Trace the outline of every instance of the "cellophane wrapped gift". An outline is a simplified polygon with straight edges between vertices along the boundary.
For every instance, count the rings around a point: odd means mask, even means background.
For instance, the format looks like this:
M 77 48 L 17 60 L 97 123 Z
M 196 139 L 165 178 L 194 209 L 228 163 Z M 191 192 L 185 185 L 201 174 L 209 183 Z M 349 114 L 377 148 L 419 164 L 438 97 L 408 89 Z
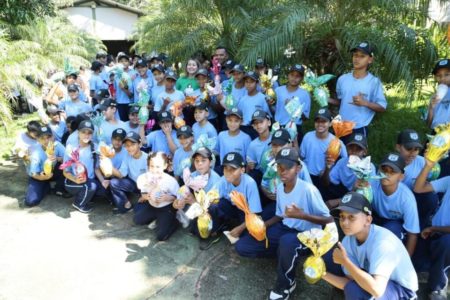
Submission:
M 331 157 L 335 162 L 339 156 L 341 148 L 341 144 L 340 137 L 342 137 L 351 134 L 354 126 L 355 126 L 355 123 L 350 121 L 343 121 L 340 115 L 337 115 L 332 121 L 332 126 L 334 130 L 335 136 L 331 141 L 327 149 L 327 155 Z
M 297 120 L 302 117 L 303 109 L 303 103 L 300 102 L 299 98 L 295 96 L 291 99 L 288 102 L 285 107 L 286 110 L 290 117 L 290 121 L 283 127 L 289 132 L 291 139 L 291 140 L 295 140 L 295 139 L 297 135 L 297 131 L 296 120 Z
M 113 166 L 111 159 L 115 156 L 115 150 L 104 142 L 103 141 L 99 143 L 100 162 L 99 160 L 99 163 L 100 169 L 104 176 L 108 178 L 112 176 Z
M 43 169 L 45 174 L 47 175 L 52 174 L 54 163 L 49 158 L 54 155 L 55 150 L 55 146 L 53 141 L 50 141 L 47 146 L 45 152 L 47 156 L 47 159 L 45 160 Z
M 69 153 L 70 159 L 64 163 L 60 165 L 59 169 L 63 170 L 66 168 L 71 166 L 73 168 L 73 172 L 75 176 L 76 177 L 80 177 L 84 182 L 87 178 L 87 170 L 85 166 L 80 162 L 79 157 L 79 148 L 73 149 L 72 151 L 71 147 L 69 147 L 65 150 Z
M 243 194 L 233 190 L 230 194 L 231 201 L 241 210 L 245 213 L 245 221 L 246 227 L 248 231 L 256 240 L 261 241 L 266 240 L 266 245 L 267 247 L 266 227 L 264 222 L 261 217 L 250 211 L 247 200 Z
M 200 236 L 204 239 L 208 238 L 211 232 L 213 225 L 213 221 L 208 211 L 209 207 L 219 196 L 218 191 L 214 189 L 206 193 L 202 188 L 197 192 L 195 192 L 196 203 L 191 206 L 186 213 L 187 216 L 192 219 L 197 217 L 197 225 Z
M 119 63 L 110 71 L 115 73 L 115 78 L 119 80 L 119 86 L 125 88 L 123 89 L 128 89 L 132 82 L 131 83 L 131 78 L 128 73 L 124 71 L 124 67 L 123 64 Z
M 174 127 L 178 129 L 187 124 L 186 123 L 182 117 L 182 113 L 183 103 L 180 101 L 176 101 L 178 102 L 174 102 L 170 109 L 172 114 L 174 117 Z
M 185 97 L 185 101 L 184 101 L 186 105 L 190 105 L 191 106 L 195 105 L 196 101 L 198 97 L 194 95 L 194 89 L 189 85 L 184 91 Z
M 279 178 L 277 171 L 277 165 L 275 161 L 275 157 L 272 154 L 271 149 L 267 149 L 262 156 L 261 163 L 261 167 L 263 171 L 263 175 L 261 183 L 261 186 L 269 192 L 276 195 L 278 184 L 282 182 Z
M 305 82 L 313 88 L 313 96 L 314 100 L 318 103 L 320 107 L 323 107 L 328 106 L 328 101 L 330 94 L 329 90 L 328 89 L 325 84 L 327 82 L 331 79 L 335 77 L 335 76 L 330 74 L 326 74 L 319 76 L 318 76 L 314 73 L 312 71 L 308 71 L 305 77 Z
M 437 162 L 441 159 L 446 155 L 450 148 L 450 122 L 445 124 L 439 125 L 435 128 L 436 134 L 432 137 L 428 144 L 427 149 L 425 153 L 425 158 L 433 162 Z
M 236 106 L 237 104 L 234 100 L 233 96 L 232 95 L 232 90 L 234 82 L 234 79 L 232 78 L 231 77 L 228 81 L 227 85 L 224 87 L 225 101 L 225 106 L 227 110 L 230 110 Z
M 326 225 L 324 229 L 312 228 L 311 230 L 302 232 L 297 235 L 300 242 L 311 250 L 312 255 L 307 258 L 303 266 L 303 271 L 308 283 L 313 284 L 319 281 L 326 271 L 326 268 L 322 256 L 330 250 L 338 241 L 338 231 L 335 223 L 330 223 Z
M 260 76 L 260 79 L 261 85 L 265 91 L 264 92 L 265 96 L 266 94 L 266 98 L 273 99 L 274 103 L 276 100 L 276 95 L 273 88 L 272 83 L 271 77 L 270 77 L 266 74 L 264 74 Z
M 147 106 L 148 106 L 150 99 L 150 95 L 148 92 L 148 84 L 146 80 L 142 79 L 141 79 L 137 86 L 136 91 L 137 89 L 138 95 L 138 102 L 131 105 L 134 105 L 139 106 L 139 111 L 138 115 L 139 119 L 139 123 L 142 125 L 146 124 L 149 118 L 149 111 Z
M 370 180 L 379 180 L 385 177 L 383 174 L 375 175 L 375 170 L 373 170 L 373 166 L 371 163 L 371 158 L 372 157 L 368 156 L 362 159 L 354 155 L 350 155 L 347 166 L 349 168 L 353 171 L 358 179 L 362 180 L 361 185 L 355 191 L 365 196 L 368 201 L 371 202 L 373 201 L 373 192 L 372 188 L 370 184 Z
M 105 140 L 105 138 L 102 130 L 101 127 L 102 124 L 105 120 L 104 116 L 102 112 L 96 112 L 91 115 L 90 119 L 93 125 L 94 125 L 95 135 L 96 136 L 98 141 L 100 142 Z

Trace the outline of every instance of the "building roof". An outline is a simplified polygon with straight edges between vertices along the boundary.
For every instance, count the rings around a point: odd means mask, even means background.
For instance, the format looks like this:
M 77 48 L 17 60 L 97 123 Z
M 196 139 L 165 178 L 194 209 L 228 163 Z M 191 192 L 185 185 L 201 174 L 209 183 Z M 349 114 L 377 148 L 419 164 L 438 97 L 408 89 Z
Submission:
M 141 16 L 145 14 L 141 11 L 137 9 L 127 5 L 119 3 L 115 1 L 109 0 L 75 0 L 72 5 L 63 5 L 59 8 L 75 7 L 86 6 L 90 6 L 95 3 L 97 7 L 109 7 L 121 9 L 138 15 L 139 16 Z

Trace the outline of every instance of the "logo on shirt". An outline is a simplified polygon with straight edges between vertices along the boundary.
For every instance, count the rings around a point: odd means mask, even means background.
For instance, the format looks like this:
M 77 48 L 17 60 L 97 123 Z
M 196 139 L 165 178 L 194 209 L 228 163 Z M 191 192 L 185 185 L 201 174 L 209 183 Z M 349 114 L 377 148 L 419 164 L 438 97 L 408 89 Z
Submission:
M 281 155 L 284 156 L 288 156 L 290 153 L 290 149 L 284 149 L 281 151 Z
M 349 195 L 345 195 L 342 199 L 341 202 L 343 203 L 347 203 L 351 200 L 352 196 L 353 195 L 347 194 Z
M 364 136 L 357 134 L 359 135 L 355 135 L 355 140 L 358 141 L 362 141 L 363 137 Z
M 388 156 L 388 160 L 394 162 L 398 161 L 399 157 L 399 156 L 395 154 L 391 154 Z
M 418 134 L 416 133 L 410 133 L 410 138 L 413 140 L 418 140 Z
M 235 155 L 233 154 L 228 154 L 226 158 L 227 161 L 232 161 L 234 159 Z

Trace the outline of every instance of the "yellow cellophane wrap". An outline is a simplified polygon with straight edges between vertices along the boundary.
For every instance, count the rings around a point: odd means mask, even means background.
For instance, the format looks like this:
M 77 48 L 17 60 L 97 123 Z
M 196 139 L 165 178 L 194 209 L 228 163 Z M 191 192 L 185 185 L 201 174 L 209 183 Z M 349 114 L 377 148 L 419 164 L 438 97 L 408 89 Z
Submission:
M 43 167 L 44 174 L 48 175 L 52 173 L 53 167 L 53 163 L 50 159 L 46 159 Z M 52 156 L 54 155 L 55 147 L 54 142 L 52 141 L 50 141 L 47 146 L 45 152 L 48 157 Z
M 205 239 L 209 237 L 212 227 L 212 223 L 213 223 L 212 219 L 209 213 L 205 212 L 207 213 L 204 213 L 197 218 L 197 224 L 199 233 L 201 237 L 201 238 Z
M 264 223 L 260 216 L 253 213 L 251 213 L 244 195 L 236 191 L 232 191 L 230 194 L 231 200 L 237 207 L 245 213 L 245 222 L 247 229 L 252 236 L 258 241 L 262 241 L 266 239 L 266 228 Z
M 335 223 L 328 223 L 324 229 L 313 228 L 311 230 L 299 233 L 297 236 L 301 243 L 306 246 L 312 251 L 313 255 L 306 260 L 303 266 L 303 270 L 308 283 L 313 284 L 319 281 L 325 272 L 326 270 L 324 262 L 321 256 L 328 252 L 338 240 L 338 235 L 337 228 Z
M 195 192 L 195 196 L 196 200 L 199 204 L 203 211 L 201 215 L 197 219 L 197 225 L 201 238 L 205 239 L 209 237 L 211 231 L 213 226 L 213 221 L 208 211 L 209 205 L 215 201 L 219 198 L 218 190 L 214 189 L 211 190 L 207 193 L 202 189 L 197 192 Z
M 450 147 L 450 123 L 440 125 L 435 128 L 436 134 L 430 141 L 428 144 L 426 154 L 425 152 L 425 157 L 429 160 L 433 162 L 437 162 L 449 151 Z

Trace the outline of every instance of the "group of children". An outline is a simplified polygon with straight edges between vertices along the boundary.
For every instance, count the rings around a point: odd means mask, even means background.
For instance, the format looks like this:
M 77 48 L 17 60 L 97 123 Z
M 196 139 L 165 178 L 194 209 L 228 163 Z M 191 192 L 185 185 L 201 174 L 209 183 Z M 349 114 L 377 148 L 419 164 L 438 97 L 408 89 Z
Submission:
M 114 213 L 121 214 L 133 211 L 133 222 L 155 229 L 158 241 L 167 240 L 180 225 L 201 238 L 196 219 L 186 218 L 186 210 L 195 203 L 199 182 L 205 192 L 216 190 L 219 198 L 207 208 L 212 221 L 208 239 L 201 239 L 200 249 L 206 250 L 218 241 L 225 230 L 235 245 L 236 253 L 246 257 L 273 257 L 277 259 L 277 279 L 268 299 L 288 299 L 296 287 L 296 271 L 299 258 L 310 253 L 297 237 L 299 232 L 322 227 L 337 218 L 344 239 L 325 256 L 327 271 L 322 278 L 344 292 L 346 299 L 415 299 L 418 288 L 417 272 L 429 271 L 428 287 L 430 299 L 446 299 L 447 279 L 446 272 L 450 262 L 450 176 L 429 182 L 427 178 L 434 164 L 419 154 L 424 149 L 418 133 L 410 128 L 400 131 L 394 152 L 387 152 L 377 169 L 370 163 L 370 179 L 362 180 L 348 165 L 356 159 L 363 160 L 369 155 L 368 128 L 376 112 L 385 112 L 387 105 L 380 80 L 367 70 L 375 57 L 370 43 L 362 42 L 352 49 L 353 71 L 338 78 L 336 90 L 337 99 L 329 99 L 330 105 L 337 105 L 342 119 L 356 123 L 353 133 L 342 138 L 338 160 L 327 154 L 327 148 L 335 137 L 330 131 L 333 114 L 326 108 L 321 108 L 313 116 L 314 130 L 303 134 L 301 125 L 310 118 L 311 99 L 308 92 L 300 87 L 305 74 L 304 66 L 296 64 L 288 69 L 286 86 L 273 82 L 276 97 L 269 97 L 260 82 L 260 77 L 268 68 L 260 58 L 253 72 L 232 61 L 223 47 L 217 47 L 215 57 L 223 67 L 219 73 L 206 69 L 195 59 L 188 59 L 184 76 L 179 78 L 172 69 L 166 70 L 160 58 L 138 59 L 132 69 L 128 55 L 119 53 L 118 60 L 129 75 L 127 83 L 117 78 L 114 85 L 115 96 L 106 86 L 115 75 L 106 73 L 101 54 L 93 64 L 90 88 L 91 103 L 81 100 L 79 87 L 75 82 L 67 85 L 67 97 L 47 107 L 47 124 L 43 125 L 35 121 L 29 122 L 26 134 L 20 135 L 15 150 L 21 150 L 30 179 L 24 204 L 28 206 L 38 205 L 50 190 L 50 182 L 55 181 L 55 194 L 65 197 L 74 197 L 73 207 L 83 213 L 90 213 L 94 198 L 105 199 L 112 204 Z M 231 202 L 231 191 L 241 192 L 246 199 L 250 212 L 260 215 L 265 224 L 267 241 L 258 241 L 246 230 L 245 213 Z M 427 122 L 433 127 L 450 121 L 450 92 L 442 99 L 431 99 Z M 450 60 L 440 60 L 433 71 L 438 82 L 450 86 Z M 130 105 L 139 101 L 143 86 L 151 96 L 147 107 L 150 111 L 149 121 L 141 122 L 139 107 Z M 105 172 L 101 166 L 106 155 L 102 149 L 105 144 L 114 150 L 110 172 Z M 286 109 L 290 101 L 299 101 L 303 108 L 301 116 L 293 119 Z M 173 107 L 182 102 L 182 113 L 174 116 Z M 209 82 L 220 78 L 221 84 L 213 88 Z M 182 185 L 187 185 L 187 192 L 179 193 Z M 186 124 L 178 124 L 180 116 Z

